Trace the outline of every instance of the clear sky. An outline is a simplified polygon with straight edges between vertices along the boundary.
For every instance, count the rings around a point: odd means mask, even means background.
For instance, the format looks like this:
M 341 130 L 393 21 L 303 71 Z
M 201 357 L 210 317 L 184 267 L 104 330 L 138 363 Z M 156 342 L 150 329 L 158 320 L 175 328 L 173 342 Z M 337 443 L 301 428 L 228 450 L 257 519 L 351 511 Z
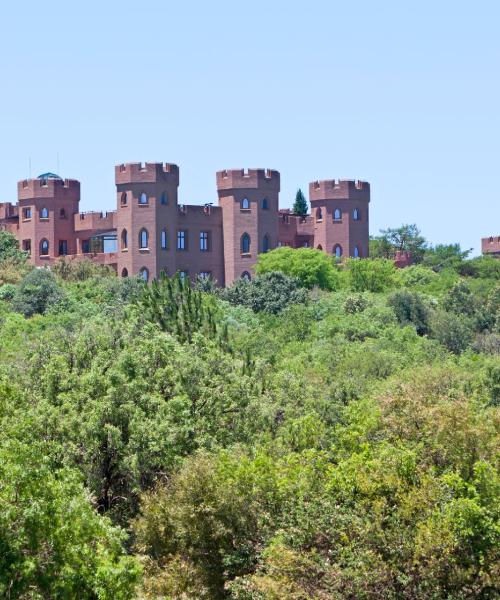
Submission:
M 16 181 L 30 175 L 35 176 L 48 170 L 82 181 L 82 210 L 115 208 L 114 165 L 126 161 L 164 161 L 178 163 L 181 175 L 180 202 L 189 203 L 216 201 L 215 171 L 226 168 L 263 167 L 279 169 L 282 180 L 281 205 L 290 206 L 298 186 L 305 190 L 314 179 L 353 178 L 366 179 L 372 184 L 371 233 L 403 223 L 417 223 L 431 243 L 461 242 L 462 247 L 479 249 L 480 236 L 500 233 L 499 171 L 500 157 L 500 4 L 497 0 L 449 0 L 239 1 L 196 2 L 87 0 L 81 2 L 20 0 L 2 4 L 0 15 L 0 165 L 0 201 L 16 201 Z

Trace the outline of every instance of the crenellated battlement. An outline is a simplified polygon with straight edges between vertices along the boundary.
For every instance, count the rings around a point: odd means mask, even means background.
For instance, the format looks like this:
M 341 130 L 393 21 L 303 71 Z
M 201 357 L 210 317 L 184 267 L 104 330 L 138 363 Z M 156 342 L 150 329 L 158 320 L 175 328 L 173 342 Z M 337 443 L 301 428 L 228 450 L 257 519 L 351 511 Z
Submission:
M 116 184 L 144 183 L 154 183 L 162 181 L 172 183 L 177 186 L 179 185 L 179 168 L 176 164 L 166 163 L 137 163 L 126 163 L 115 166 L 115 180 Z
M 230 169 L 216 172 L 217 190 L 244 189 L 254 189 L 263 188 L 279 192 L 280 188 L 280 174 L 277 170 L 263 169 Z
M 333 179 L 329 180 L 322 180 L 309 183 L 309 196 L 311 201 L 320 200 L 337 199 L 353 199 L 370 201 L 370 185 L 367 181 L 354 180 Z
M 50 198 L 74 196 L 79 198 L 80 190 L 80 181 L 73 179 L 60 179 L 50 178 L 46 179 L 40 178 L 35 179 L 29 179 L 18 181 L 18 196 L 19 200 L 42 198 Z

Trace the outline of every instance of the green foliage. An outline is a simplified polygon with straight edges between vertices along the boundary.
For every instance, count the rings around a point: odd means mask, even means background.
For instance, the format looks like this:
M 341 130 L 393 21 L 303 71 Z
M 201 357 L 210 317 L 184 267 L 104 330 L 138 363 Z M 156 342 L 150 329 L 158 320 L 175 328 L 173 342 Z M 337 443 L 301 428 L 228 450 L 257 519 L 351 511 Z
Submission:
M 92 278 L 109 277 L 116 277 L 116 273 L 111 267 L 100 265 L 89 259 L 77 260 L 68 259 L 67 257 L 63 257 L 56 262 L 52 268 L 53 272 L 64 281 L 84 281 Z
M 10 301 L 13 299 L 16 292 L 16 288 L 15 284 L 7 283 L 0 286 L 0 300 L 6 301 Z
M 442 244 L 426 249 L 422 264 L 436 272 L 440 272 L 444 269 L 452 269 L 459 270 L 470 253 L 472 249 L 463 251 L 459 244 L 454 244 L 444 245 Z
M 395 286 L 397 282 L 396 269 L 392 261 L 385 259 L 349 259 L 347 262 L 347 270 L 349 274 L 349 279 L 351 290 L 358 292 L 381 292 Z
M 370 255 L 374 258 L 393 258 L 396 251 L 411 253 L 411 260 L 415 263 L 421 262 L 426 251 L 427 247 L 427 242 L 416 225 L 403 225 L 397 228 L 389 228 L 385 230 L 381 230 L 381 235 L 372 239 L 370 246 Z
M 310 248 L 293 249 L 289 247 L 282 247 L 261 255 L 259 255 L 256 270 L 257 274 L 262 275 L 266 273 L 279 272 L 298 279 L 304 287 L 309 288 L 316 286 L 325 290 L 333 290 L 337 288 L 338 277 L 331 258 L 323 252 Z
M 27 257 L 27 253 L 19 249 L 19 243 L 15 235 L 7 231 L 0 231 L 0 261 L 11 260 L 22 263 L 26 261 Z
M 35 269 L 26 275 L 20 283 L 14 296 L 12 304 L 14 310 L 23 314 L 24 316 L 29 317 L 35 314 L 44 314 L 49 308 L 53 307 L 62 301 L 64 295 L 53 274 L 48 269 Z
M 0 563 L 0 594 L 2 598 L 67 598 L 115 600 L 127 600 L 132 597 L 140 574 L 139 563 L 132 557 L 127 557 L 123 549 L 124 533 L 97 514 L 89 501 L 89 497 L 81 485 L 76 471 L 65 468 L 59 469 L 46 458 L 43 446 L 2 437 L 0 445 Z
M 391 261 L 360 259 L 337 265 L 323 252 L 284 249 L 261 256 L 281 265 L 223 291 L 166 278 L 147 286 L 137 278 L 124 278 L 92 265 L 63 264 L 57 274 L 37 269 L 25 279 L 28 265 L 0 260 L 0 282 L 7 272 L 6 301 L 0 301 L 0 597 L 169 600 L 339 599 L 436 600 L 494 599 L 500 586 L 499 559 L 500 334 L 500 291 L 493 270 L 462 278 L 453 266 L 436 270 L 420 265 L 397 271 Z M 49 302 L 26 318 L 12 308 L 22 286 L 26 302 L 53 285 L 64 301 Z M 34 294 L 27 293 L 26 280 L 35 279 Z
M 157 323 L 163 331 L 175 334 L 181 342 L 187 341 L 191 342 L 195 332 L 201 331 L 205 334 L 215 338 L 220 331 L 215 318 L 214 307 L 208 301 L 204 303 L 201 292 L 192 289 L 188 280 L 177 275 L 171 279 L 162 274 L 160 280 L 155 279 L 150 286 L 144 286 L 143 294 L 138 303 L 138 307 L 147 320 Z
M 294 214 L 303 216 L 307 215 L 308 211 L 308 204 L 306 199 L 300 187 L 297 191 L 292 209 Z
M 420 336 L 428 333 L 430 312 L 428 307 L 420 294 L 402 290 L 394 293 L 388 299 L 388 305 L 392 307 L 395 313 L 399 323 L 403 326 L 409 325 L 413 325 Z
M 238 279 L 230 286 L 220 293 L 222 298 L 233 304 L 240 304 L 249 308 L 256 312 L 265 312 L 273 314 L 279 314 L 291 305 L 305 303 L 308 297 L 307 291 L 300 287 L 300 280 L 287 276 L 280 272 L 271 272 L 256 276 L 251 282 L 246 279 Z
M 461 275 L 477 278 L 500 280 L 500 260 L 491 256 L 480 256 L 482 257 L 477 257 L 465 262 L 460 266 L 459 271 Z

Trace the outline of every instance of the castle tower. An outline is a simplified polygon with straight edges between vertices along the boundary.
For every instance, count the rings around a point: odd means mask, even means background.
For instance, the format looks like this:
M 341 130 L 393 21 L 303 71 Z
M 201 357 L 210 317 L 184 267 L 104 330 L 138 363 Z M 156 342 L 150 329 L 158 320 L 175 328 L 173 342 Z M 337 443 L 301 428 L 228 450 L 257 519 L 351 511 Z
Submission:
M 311 209 L 314 227 L 314 246 L 339 257 L 368 257 L 370 184 L 366 182 L 350 180 L 324 180 L 310 183 L 309 190 Z
M 71 179 L 64 180 L 53 173 L 45 173 L 34 179 L 23 180 L 18 182 L 18 195 L 19 225 L 18 238 L 22 249 L 29 252 L 31 262 L 37 266 L 47 265 L 60 256 L 76 253 L 74 215 L 79 211 L 80 189 L 79 181 Z
M 276 248 L 278 240 L 278 208 L 280 185 L 280 175 L 278 171 L 259 169 L 218 171 L 216 175 L 218 196 L 223 215 L 223 234 L 225 285 L 229 285 L 232 281 L 243 276 L 253 277 L 257 254 Z
M 178 205 L 179 169 L 177 165 L 158 163 L 127 163 L 115 167 L 115 179 L 117 190 L 117 235 L 118 255 L 117 268 L 119 276 L 142 274 L 143 278 L 150 280 L 158 275 L 163 270 L 170 275 L 176 272 L 175 257 L 176 228 Z

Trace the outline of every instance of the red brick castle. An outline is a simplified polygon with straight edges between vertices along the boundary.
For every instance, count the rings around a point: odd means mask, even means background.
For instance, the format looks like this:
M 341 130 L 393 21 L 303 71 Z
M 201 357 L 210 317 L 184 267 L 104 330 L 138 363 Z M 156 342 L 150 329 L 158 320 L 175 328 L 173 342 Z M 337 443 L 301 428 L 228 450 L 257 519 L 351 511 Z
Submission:
M 185 276 L 211 276 L 221 285 L 227 285 L 239 277 L 252 277 L 257 255 L 280 246 L 314 247 L 336 256 L 366 257 L 368 253 L 370 185 L 366 182 L 347 180 L 313 181 L 309 186 L 311 215 L 300 216 L 279 208 L 280 174 L 276 171 L 261 169 L 219 171 L 216 175 L 218 204 L 186 205 L 178 203 L 179 169 L 177 165 L 158 163 L 128 163 L 114 167 L 117 192 L 117 210 L 109 212 L 79 212 L 80 183 L 73 179 L 63 179 L 52 173 L 46 173 L 36 178 L 18 182 L 18 204 L 0 203 L 0 227 L 15 234 L 22 248 L 29 253 L 31 262 L 37 266 L 49 265 L 63 256 L 74 258 L 88 257 L 100 263 L 112 266 L 121 277 L 139 274 L 147 281 L 163 272 L 171 275 L 178 271 Z

